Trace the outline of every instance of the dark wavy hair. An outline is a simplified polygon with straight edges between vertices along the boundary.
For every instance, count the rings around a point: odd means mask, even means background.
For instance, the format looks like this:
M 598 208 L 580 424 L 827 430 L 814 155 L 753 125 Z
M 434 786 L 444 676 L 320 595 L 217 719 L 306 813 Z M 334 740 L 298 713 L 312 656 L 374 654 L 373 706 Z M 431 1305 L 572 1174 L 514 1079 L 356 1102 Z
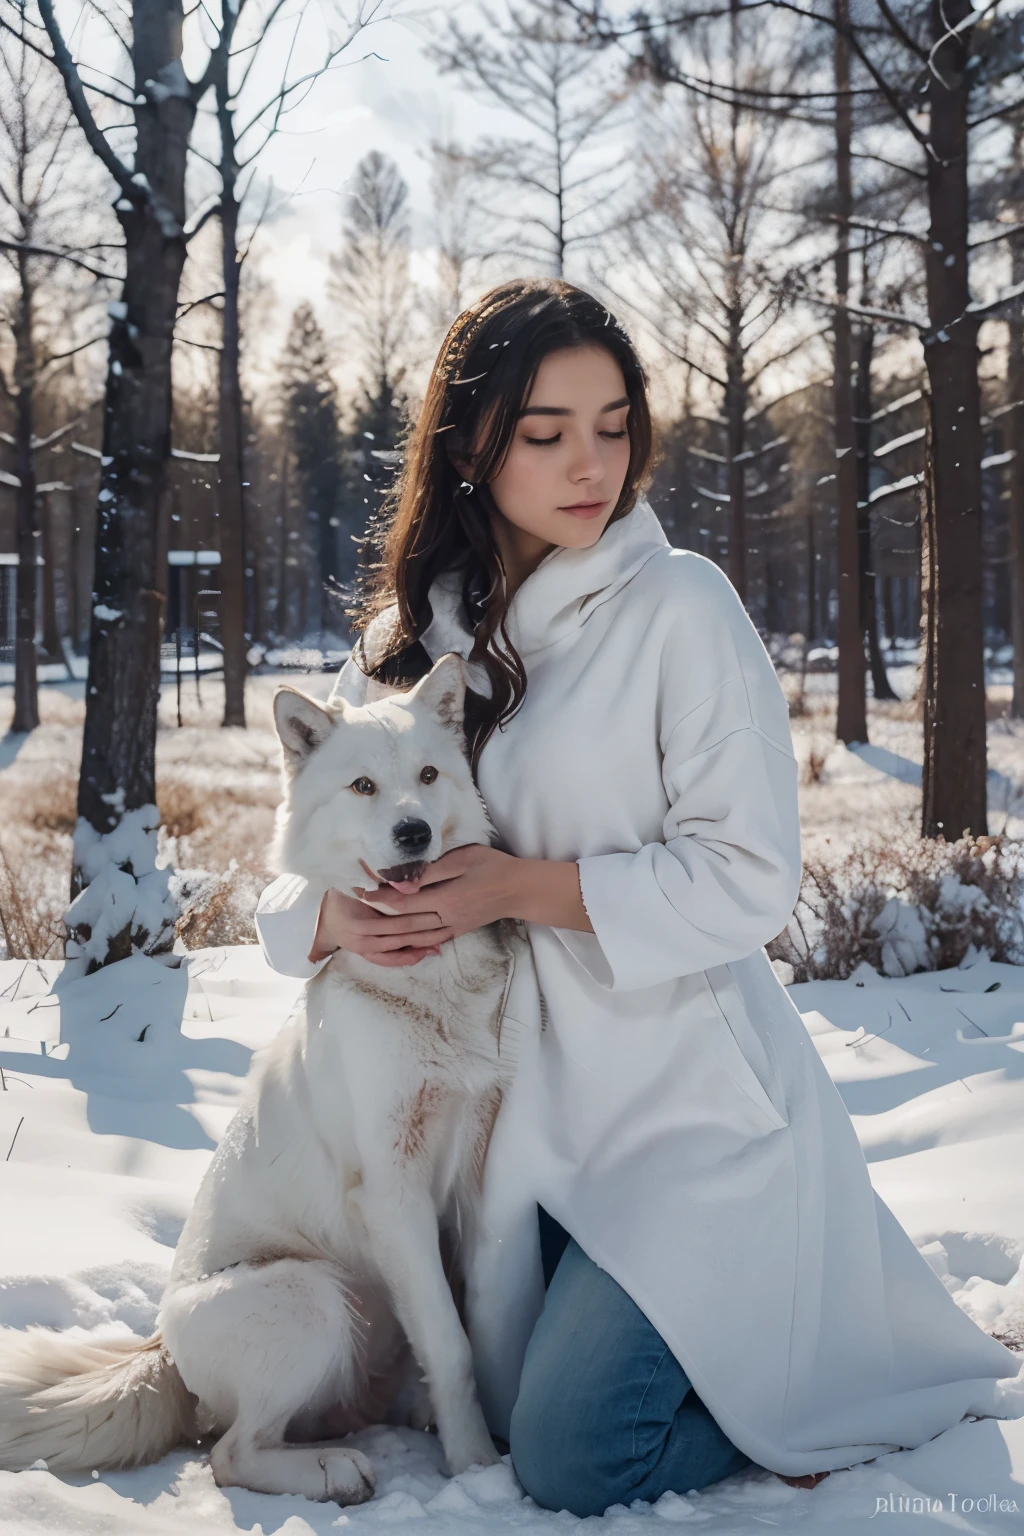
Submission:
M 440 347 L 418 418 L 404 443 L 402 469 L 362 542 L 362 567 L 355 586 L 355 605 L 347 610 L 358 636 L 354 650 L 355 663 L 369 676 L 398 687 L 410 685 L 432 665 L 418 639 L 433 619 L 427 592 L 440 573 L 461 571 L 464 612 L 476 639 L 469 659 L 484 663 L 492 691 L 491 699 L 466 690 L 466 748 L 474 773 L 485 742 L 517 712 L 526 693 L 526 673 L 506 631 L 505 572 L 489 519 L 498 509 L 488 484 L 504 461 L 542 360 L 553 351 L 599 345 L 620 365 L 630 406 L 627 418 L 631 454 L 622 491 L 609 523 L 628 515 L 644 489 L 653 459 L 653 431 L 647 395 L 647 376 L 629 337 L 602 303 L 587 292 L 559 278 L 521 278 L 496 285 L 456 319 Z M 367 627 L 380 612 L 396 603 L 397 621 L 371 656 L 365 643 Z M 470 490 L 452 461 L 457 458 L 475 465 Z

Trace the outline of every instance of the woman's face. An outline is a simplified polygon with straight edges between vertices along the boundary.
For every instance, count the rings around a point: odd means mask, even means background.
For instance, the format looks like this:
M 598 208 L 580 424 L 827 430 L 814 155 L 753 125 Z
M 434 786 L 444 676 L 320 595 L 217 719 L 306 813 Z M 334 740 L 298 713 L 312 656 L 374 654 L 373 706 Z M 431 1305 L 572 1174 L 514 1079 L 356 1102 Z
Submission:
M 511 536 L 519 555 L 539 557 L 552 545 L 586 549 L 596 543 L 619 501 L 629 462 L 628 403 L 624 378 L 618 362 L 604 348 L 589 345 L 550 353 L 541 364 L 503 464 L 488 486 L 508 528 L 494 530 L 502 544 Z

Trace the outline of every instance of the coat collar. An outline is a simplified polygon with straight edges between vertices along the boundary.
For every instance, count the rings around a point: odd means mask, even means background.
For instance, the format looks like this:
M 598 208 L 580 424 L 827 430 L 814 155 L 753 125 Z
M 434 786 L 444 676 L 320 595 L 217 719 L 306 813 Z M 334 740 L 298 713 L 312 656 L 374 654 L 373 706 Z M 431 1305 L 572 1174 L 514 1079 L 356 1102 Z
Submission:
M 513 645 L 523 659 L 549 647 L 579 628 L 597 607 L 620 590 L 653 555 L 670 543 L 646 497 L 641 495 L 628 516 L 608 525 L 596 544 L 584 550 L 558 546 L 548 553 L 515 593 L 507 617 L 507 630 Z M 419 638 L 431 661 L 452 650 L 467 658 L 474 642 L 460 598 L 461 576 L 451 570 L 437 577 L 428 591 L 433 620 Z M 485 696 L 491 695 L 486 671 L 478 662 L 469 665 L 470 686 Z

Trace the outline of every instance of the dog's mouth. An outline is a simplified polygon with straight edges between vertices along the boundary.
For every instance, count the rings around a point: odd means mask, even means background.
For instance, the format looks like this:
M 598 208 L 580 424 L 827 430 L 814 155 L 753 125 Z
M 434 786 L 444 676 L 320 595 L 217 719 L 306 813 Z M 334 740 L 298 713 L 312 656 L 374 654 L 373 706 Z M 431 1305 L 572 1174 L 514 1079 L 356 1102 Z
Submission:
M 393 865 L 379 871 L 373 871 L 361 857 L 359 861 L 367 875 L 380 884 L 393 884 L 417 879 L 428 865 L 426 859 Z

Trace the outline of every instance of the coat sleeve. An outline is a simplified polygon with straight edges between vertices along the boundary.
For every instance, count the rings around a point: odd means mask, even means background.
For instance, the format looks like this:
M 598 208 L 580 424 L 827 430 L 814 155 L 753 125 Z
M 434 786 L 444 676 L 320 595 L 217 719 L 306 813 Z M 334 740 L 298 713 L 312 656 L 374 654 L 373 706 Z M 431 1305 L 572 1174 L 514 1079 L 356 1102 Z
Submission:
M 721 572 L 705 578 L 711 592 L 703 594 L 703 622 L 695 628 L 692 614 L 672 630 L 664 657 L 659 700 L 662 779 L 669 806 L 659 839 L 630 850 L 579 858 L 581 896 L 595 933 L 554 930 L 599 986 L 614 992 L 648 987 L 748 956 L 784 930 L 797 899 L 802 874 L 796 762 L 785 698 L 771 660 L 731 584 Z M 694 705 L 689 687 L 679 681 L 703 668 L 694 656 L 711 657 L 722 680 Z
M 282 974 L 307 978 L 315 976 L 327 962 L 327 958 L 319 962 L 311 962 L 307 957 L 312 946 L 323 889 L 312 889 L 303 877 L 284 873 L 263 890 L 256 908 L 255 925 L 260 945 L 267 963 Z
M 323 892 L 312 889 L 303 877 L 287 873 L 281 875 L 263 890 L 256 908 L 255 925 L 260 945 L 267 963 L 274 969 L 286 975 L 308 978 L 315 976 L 327 962 L 327 958 L 317 963 L 308 960 Z M 368 679 L 350 655 L 341 668 L 333 688 L 331 698 L 343 697 L 347 702 L 358 706 L 365 702 Z

